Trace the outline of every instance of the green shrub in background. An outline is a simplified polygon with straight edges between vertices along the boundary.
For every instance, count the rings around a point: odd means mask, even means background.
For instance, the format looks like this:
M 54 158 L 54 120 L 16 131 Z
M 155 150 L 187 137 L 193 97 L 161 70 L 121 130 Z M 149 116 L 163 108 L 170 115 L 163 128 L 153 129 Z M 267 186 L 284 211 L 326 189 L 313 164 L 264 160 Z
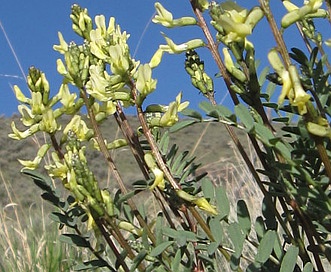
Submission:
M 59 32 L 59 44 L 53 48 L 64 56 L 57 61 L 57 69 L 64 79 L 56 95 L 50 97 L 50 88 L 45 74 L 35 68 L 29 69 L 28 81 L 31 97 L 26 97 L 16 85 L 15 91 L 25 131 L 18 130 L 13 122 L 10 137 L 19 140 L 43 132 L 49 135 L 49 141 L 40 147 L 34 160 L 22 161 L 23 171 L 43 190 L 42 197 L 57 208 L 50 216 L 60 227 L 73 230 L 60 235 L 59 240 L 73 245 L 78 252 L 82 248 L 89 249 L 90 257 L 81 263 L 77 262 L 72 269 L 78 270 L 102 268 L 112 271 L 221 271 L 228 269 L 254 271 L 326 271 L 330 266 L 330 216 L 331 207 L 329 187 L 331 175 L 329 118 L 331 113 L 329 78 L 330 64 L 325 54 L 323 36 L 315 27 L 315 18 L 329 20 L 330 1 L 306 1 L 299 7 L 288 1 L 282 1 L 288 11 L 277 23 L 267 0 L 261 0 L 250 11 L 228 0 L 218 3 L 201 0 L 191 0 L 192 17 L 173 18 L 172 14 L 159 3 L 155 3 L 156 13 L 153 22 L 169 28 L 182 27 L 190 31 L 189 26 L 196 25 L 201 28 L 201 37 L 178 45 L 165 35 L 166 44 L 161 44 L 149 63 L 144 64 L 131 58 L 127 33 L 122 31 L 111 17 L 108 23 L 103 15 L 96 16 L 93 22 L 86 10 L 74 4 L 70 17 L 73 23 L 73 30 L 83 39 L 81 44 L 67 43 Z M 169 142 L 169 134 L 199 122 L 215 122 L 226 128 L 264 197 L 262 201 L 262 216 L 251 218 L 245 201 L 238 199 L 236 219 L 229 218 L 229 204 L 226 191 L 221 187 L 217 187 L 204 175 L 195 175 L 198 166 L 188 152 L 181 152 Z M 152 77 L 153 68 L 158 67 L 165 53 L 174 54 L 185 54 L 185 69 L 193 84 L 205 98 L 200 104 L 203 114 L 188 108 L 188 102 L 182 102 L 182 92 L 168 105 L 156 104 L 146 105 L 145 100 L 152 92 L 157 91 L 157 80 Z M 267 58 L 273 70 L 258 73 L 253 42 L 247 39 L 259 22 L 270 29 L 275 39 L 275 46 L 269 50 Z M 109 151 L 129 146 L 144 178 L 134 181 L 132 190 L 127 188 Z M 212 77 L 207 74 L 198 53 L 202 47 L 209 50 L 234 104 L 233 111 L 217 103 Z M 118 188 L 115 193 L 100 187 L 100 183 L 90 169 L 86 156 L 91 147 L 100 151 L 105 159 L 104 167 L 108 167 Z M 304 53 L 305 48 L 287 48 L 283 35 L 291 24 L 296 24 L 308 53 Z M 100 124 L 107 118 L 114 118 L 124 137 L 109 142 L 100 131 Z M 262 167 L 256 169 L 239 140 L 234 128 L 246 131 Z M 160 206 L 153 214 L 147 201 L 138 207 L 135 200 L 148 191 Z M 140 126 L 132 128 L 125 115 L 126 108 L 135 108 Z M 40 175 L 36 170 L 46 154 L 51 154 L 51 161 L 45 165 L 48 176 Z M 68 190 L 69 196 L 65 197 L 54 187 L 52 179 Z M 61 127 L 58 121 L 65 115 L 71 116 L 70 122 Z M 277 86 L 278 96 L 273 100 L 271 88 Z M 270 120 L 266 113 L 270 109 L 274 118 Z M 270 86 L 264 91 L 265 78 Z M 211 27 L 217 32 L 215 38 L 211 33 Z M 187 117 L 179 121 L 179 113 Z

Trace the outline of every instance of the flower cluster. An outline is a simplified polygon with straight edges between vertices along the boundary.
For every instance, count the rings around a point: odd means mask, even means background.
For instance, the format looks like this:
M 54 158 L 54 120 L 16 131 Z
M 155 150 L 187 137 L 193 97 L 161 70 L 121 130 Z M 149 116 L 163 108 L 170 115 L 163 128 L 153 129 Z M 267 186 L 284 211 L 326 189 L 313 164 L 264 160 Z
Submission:
M 34 134 L 39 131 L 42 131 L 53 135 L 59 128 L 59 126 L 56 119 L 62 114 L 60 110 L 52 110 L 52 108 L 60 99 L 59 94 L 52 98 L 49 97 L 50 89 L 48 81 L 46 78 L 44 73 L 32 66 L 27 77 L 28 86 L 30 90 L 31 99 L 25 96 L 18 86 L 14 85 L 14 92 L 17 99 L 22 104 L 17 107 L 21 115 L 21 120 L 24 126 L 29 127 L 24 131 L 19 131 L 13 121 L 11 125 L 13 133 L 9 134 L 9 137 L 18 140 L 26 138 Z
M 284 3 L 283 4 L 288 11 L 288 13 L 284 16 L 283 17 L 281 21 L 281 25 L 284 29 L 295 23 L 295 22 L 303 20 L 307 18 L 316 18 L 325 17 L 329 14 L 323 9 L 320 9 L 321 5 L 322 7 L 323 1 L 321 0 L 312 0 L 304 1 L 304 5 L 301 7 L 299 7 L 287 0 L 286 0 L 282 2 Z

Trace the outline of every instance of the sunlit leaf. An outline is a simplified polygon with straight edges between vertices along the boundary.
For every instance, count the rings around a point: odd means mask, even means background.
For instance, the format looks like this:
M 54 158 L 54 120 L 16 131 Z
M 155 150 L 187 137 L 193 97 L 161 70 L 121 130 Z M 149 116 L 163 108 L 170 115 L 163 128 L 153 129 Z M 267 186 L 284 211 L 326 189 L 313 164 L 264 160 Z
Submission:
M 309 263 L 306 263 L 304 267 L 303 272 L 313 272 L 314 268 L 312 264 L 313 263 L 307 262 Z
M 211 218 L 209 222 L 209 226 L 214 238 L 218 245 L 222 240 L 223 236 L 223 232 L 222 227 L 219 220 L 218 215 L 217 217 Z
M 245 240 L 245 235 L 243 231 L 238 223 L 233 223 L 229 225 L 228 232 L 229 232 L 229 236 L 234 246 L 235 250 L 236 253 L 241 254 L 241 253 L 243 249 L 243 244 Z
M 152 250 L 149 255 L 153 257 L 155 257 L 159 255 L 164 251 L 175 242 L 173 241 L 168 241 L 164 242 L 159 245 Z
M 266 262 L 270 256 L 271 253 L 274 247 L 275 241 L 277 235 L 275 231 L 271 230 L 268 230 L 261 240 L 260 243 L 260 245 L 258 247 L 257 253 L 255 257 L 255 261 L 262 264 Z
M 203 192 L 204 197 L 208 199 L 213 199 L 214 197 L 214 185 L 210 179 L 208 178 L 204 178 L 201 183 L 201 188 Z
M 229 214 L 230 210 L 230 206 L 227 195 L 226 196 L 226 191 L 222 186 L 215 188 L 216 201 L 217 205 L 217 209 L 221 218 L 226 218 Z
M 249 133 L 253 128 L 254 126 L 254 120 L 250 112 L 247 108 L 247 107 L 242 104 L 239 104 L 235 106 L 235 112 L 237 116 L 246 128 Z
M 283 259 L 281 264 L 280 271 L 281 272 L 293 271 L 296 264 L 299 252 L 299 248 L 295 246 L 291 245 L 287 250 L 287 251 Z

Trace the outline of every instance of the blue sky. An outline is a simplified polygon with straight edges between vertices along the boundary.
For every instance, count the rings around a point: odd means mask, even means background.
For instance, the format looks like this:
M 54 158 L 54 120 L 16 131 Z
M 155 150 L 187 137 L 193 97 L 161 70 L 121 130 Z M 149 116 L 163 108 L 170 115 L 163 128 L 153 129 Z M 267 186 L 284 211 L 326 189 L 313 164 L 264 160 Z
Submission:
M 84 0 L 71 1 L 67 0 L 47 1 L 28 0 L 30 1 L 13 0 L 9 1 L 2 1 L 0 13 L 0 20 L 15 51 L 25 74 L 32 65 L 44 71 L 50 83 L 53 94 L 57 91 L 61 83 L 61 79 L 56 70 L 56 59 L 62 57 L 52 49 L 53 45 L 58 43 L 57 31 L 61 31 L 68 42 L 72 40 L 82 42 L 79 38 L 71 29 L 70 8 L 73 3 L 77 3 L 81 6 L 87 8 L 92 19 L 96 14 L 104 14 L 107 19 L 111 16 L 115 17 L 118 24 L 131 35 L 129 42 L 132 54 L 143 63 L 148 62 L 160 43 L 166 43 L 159 32 L 163 31 L 177 43 L 182 43 L 191 38 L 200 38 L 202 34 L 198 27 L 191 27 L 189 32 L 185 29 L 167 29 L 149 22 L 154 12 L 154 0 L 133 1 L 121 0 L 103 0 L 93 1 Z M 165 55 L 162 64 L 154 70 L 153 76 L 158 79 L 158 87 L 154 94 L 147 102 L 154 103 L 167 103 L 174 100 L 179 91 L 183 91 L 183 99 L 191 101 L 191 107 L 196 108 L 199 101 L 204 98 L 190 85 L 190 81 L 183 67 L 185 55 Z M 0 32 L 0 89 L 1 93 L 0 106 L 0 115 L 4 114 L 10 116 L 17 111 L 17 103 L 10 86 L 18 84 L 24 93 L 28 93 L 21 71 L 2 32 Z M 264 23 L 259 24 L 249 39 L 254 42 L 258 59 L 266 59 L 267 49 L 275 44 L 269 30 Z M 160 2 L 168 9 L 173 12 L 174 17 L 192 16 L 189 1 L 160 0 Z M 230 105 L 230 98 L 225 96 L 226 92 L 221 79 L 215 79 L 216 97 L 218 103 L 222 101 L 226 105 Z M 206 64 L 206 69 L 212 77 L 218 70 L 210 60 L 208 51 L 204 49 L 199 51 Z M 275 15 L 279 18 L 285 11 L 280 1 L 271 1 L 275 11 Z M 298 36 L 295 36 L 294 31 L 290 31 L 287 35 L 291 45 L 297 46 Z M 248 8 L 259 1 L 242 1 L 237 1 L 237 3 Z M 268 63 L 262 63 L 265 67 Z

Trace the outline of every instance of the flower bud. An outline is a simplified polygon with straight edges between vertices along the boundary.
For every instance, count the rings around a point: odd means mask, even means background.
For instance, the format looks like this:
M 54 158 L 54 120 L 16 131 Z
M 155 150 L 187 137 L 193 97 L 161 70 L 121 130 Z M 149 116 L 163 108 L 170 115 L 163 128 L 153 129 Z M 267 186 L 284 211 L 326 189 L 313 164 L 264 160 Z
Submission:
M 105 209 L 107 213 L 107 215 L 111 217 L 115 215 L 113 199 L 112 199 L 108 190 L 104 189 L 105 190 L 101 190 L 101 194 L 102 196 L 103 202 L 105 205 Z
M 324 126 L 311 122 L 307 122 L 306 126 L 309 133 L 311 133 L 313 135 L 320 137 L 327 137 L 331 139 L 331 130 L 329 126 Z
M 152 69 L 158 66 L 160 63 L 162 59 L 163 54 L 165 51 L 159 48 L 154 54 L 149 63 L 149 65 Z
M 202 12 L 206 10 L 208 10 L 209 6 L 209 2 L 206 0 L 197 0 L 197 3 L 199 8 Z
M 223 49 L 224 61 L 225 66 L 228 71 L 232 76 L 238 80 L 243 83 L 247 81 L 247 80 L 246 76 L 243 71 L 236 67 L 233 61 L 228 49 L 224 47 Z
M 131 233 L 140 237 L 142 236 L 143 232 L 143 230 L 141 229 L 136 228 L 135 226 L 128 222 L 122 221 L 121 221 L 118 223 L 118 227 L 123 230 L 129 231 Z

